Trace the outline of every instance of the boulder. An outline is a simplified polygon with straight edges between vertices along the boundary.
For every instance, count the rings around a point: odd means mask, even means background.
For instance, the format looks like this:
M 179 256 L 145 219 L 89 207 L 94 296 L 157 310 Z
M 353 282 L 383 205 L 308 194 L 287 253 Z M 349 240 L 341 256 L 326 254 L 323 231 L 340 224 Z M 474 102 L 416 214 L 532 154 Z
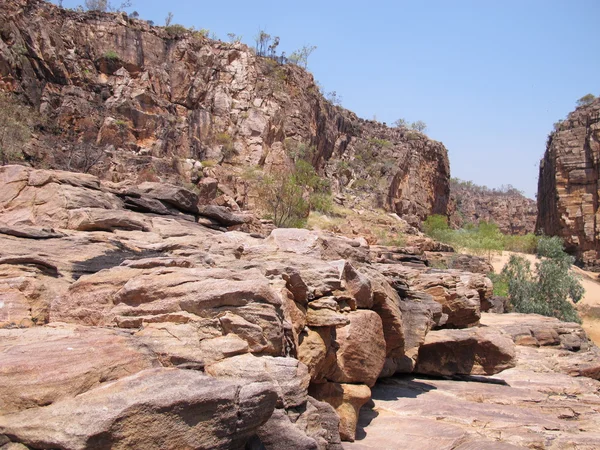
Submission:
M 321 401 L 326 402 L 332 406 L 336 411 L 340 419 L 339 429 L 341 439 L 345 441 L 354 441 L 356 436 L 356 428 L 360 409 L 371 397 L 371 391 L 367 386 L 358 384 L 322 383 L 311 385 L 309 392 L 311 396 Z
M 336 330 L 336 342 L 339 347 L 336 352 L 337 362 L 337 368 L 330 380 L 341 383 L 363 383 L 369 386 L 374 385 L 385 363 L 386 347 L 381 318 L 375 312 L 368 310 L 357 310 L 346 315 L 351 323 Z
M 476 329 L 454 330 L 436 330 L 428 333 L 423 344 L 419 349 L 415 372 L 427 375 L 446 376 L 458 374 L 465 375 L 491 375 L 512 367 L 516 364 L 514 343 L 509 337 L 495 330 L 490 330 L 483 328 Z
M 272 414 L 277 400 L 277 395 L 271 383 L 217 380 L 196 371 L 160 368 L 143 371 L 115 382 L 109 383 L 72 398 L 66 399 L 45 407 L 29 409 L 17 413 L 0 416 L 0 433 L 10 436 L 12 441 L 35 447 L 80 449 L 97 448 L 110 448 L 179 449 L 183 448 L 242 449 L 247 441 Z

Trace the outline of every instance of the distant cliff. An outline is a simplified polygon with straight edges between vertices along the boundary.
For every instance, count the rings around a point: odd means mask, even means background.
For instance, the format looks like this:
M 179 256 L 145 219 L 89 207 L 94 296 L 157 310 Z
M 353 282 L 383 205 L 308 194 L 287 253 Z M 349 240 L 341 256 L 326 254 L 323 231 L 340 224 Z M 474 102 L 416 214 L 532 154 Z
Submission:
M 129 179 L 199 183 L 198 168 L 221 182 L 243 207 L 247 199 L 247 186 L 237 181 L 242 170 L 252 167 L 267 169 L 290 164 L 290 155 L 300 144 L 312 150 L 311 161 L 320 174 L 330 179 L 334 191 L 370 195 L 374 204 L 418 221 L 431 213 L 446 214 L 449 195 L 449 166 L 446 148 L 418 132 L 361 119 L 354 114 L 325 100 L 311 74 L 297 66 L 258 56 L 246 45 L 208 39 L 200 33 L 175 27 L 155 27 L 121 13 L 76 12 L 62 9 L 41 0 L 2 0 L 0 11 L 0 90 L 15 91 L 41 112 L 46 121 L 25 156 L 28 165 L 75 170 L 83 169 L 114 182 Z M 94 153 L 88 159 L 80 156 L 85 152 Z
M 556 124 L 556 130 L 549 136 L 546 151 L 540 163 L 540 172 L 538 186 L 538 206 L 539 212 L 536 229 L 550 235 L 558 235 L 564 239 L 567 250 L 578 258 L 579 262 L 591 269 L 600 270 L 600 242 L 598 236 L 600 232 L 599 216 L 600 127 L 600 98 L 587 105 L 579 107 L 564 120 Z
M 453 178 L 450 182 L 451 197 L 449 208 L 451 223 L 455 226 L 461 227 L 469 223 L 476 224 L 480 221 L 484 221 L 496 223 L 502 232 L 509 234 L 515 234 L 519 235 L 534 232 L 537 210 L 535 201 L 526 197 L 518 190 L 509 186 L 503 189 L 491 189 L 468 182 Z

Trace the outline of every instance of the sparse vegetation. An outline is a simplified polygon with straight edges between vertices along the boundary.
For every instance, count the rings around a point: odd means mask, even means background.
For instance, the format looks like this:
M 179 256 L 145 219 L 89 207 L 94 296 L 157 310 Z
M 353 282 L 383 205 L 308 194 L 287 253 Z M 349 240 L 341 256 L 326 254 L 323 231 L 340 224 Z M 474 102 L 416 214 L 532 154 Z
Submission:
M 190 31 L 184 26 L 179 24 L 173 24 L 171 25 L 165 26 L 165 31 L 171 36 L 176 37 L 180 37 L 184 35 Z
M 108 50 L 110 51 L 105 52 L 103 56 L 105 59 L 110 60 L 119 60 L 120 58 L 118 54 L 114 51 L 112 50 Z
M 410 126 L 410 128 L 419 132 L 425 132 L 427 128 L 426 122 L 419 120 L 415 122 L 413 122 Z
M 318 48 L 312 45 L 306 45 L 301 48 L 293 52 L 289 57 L 289 62 L 300 66 L 306 69 L 307 68 L 308 60 L 309 56 Z
M 89 11 L 112 12 L 119 12 L 123 10 L 132 6 L 132 2 L 128 0 L 124 1 L 117 7 L 112 4 L 109 0 L 85 0 L 84 5 L 85 9 Z
M 575 259 L 564 252 L 562 240 L 557 237 L 541 237 L 538 244 L 538 256 L 543 259 L 535 265 L 535 271 L 532 271 L 529 261 L 513 254 L 502 272 L 508 283 L 508 292 L 511 303 L 515 311 L 525 313 L 535 313 L 547 316 L 556 317 L 561 320 L 582 323 L 573 304 L 569 302 L 569 298 L 574 302 L 578 302 L 583 295 L 584 290 L 579 280 L 570 270 Z
M 342 102 L 342 97 L 338 95 L 336 91 L 332 91 L 327 93 L 326 98 L 329 101 L 334 105 L 337 106 L 341 106 Z
M 5 165 L 11 162 L 21 160 L 23 157 L 22 147 L 30 140 L 35 114 L 32 109 L 18 102 L 16 98 L 9 94 L 0 93 L 0 164 Z
M 319 176 L 309 161 L 312 155 L 313 149 L 302 144 L 291 141 L 286 141 L 286 148 L 293 162 L 293 166 L 289 169 L 276 171 L 270 174 L 261 176 L 256 174 L 260 179 L 259 200 L 268 217 L 272 219 L 277 227 L 300 227 L 304 226 L 311 210 L 325 213 L 330 212 L 332 205 L 329 181 Z
M 425 233 L 434 239 L 448 244 L 460 249 L 465 249 L 475 254 L 485 256 L 490 262 L 494 253 L 500 252 L 505 250 L 529 253 L 534 253 L 536 249 L 539 237 L 532 234 L 528 234 L 523 236 L 509 235 L 505 235 L 501 233 L 496 224 L 482 221 L 476 226 L 470 225 L 464 228 L 456 230 L 450 229 L 446 216 L 436 215 L 430 215 L 423 224 L 423 228 Z

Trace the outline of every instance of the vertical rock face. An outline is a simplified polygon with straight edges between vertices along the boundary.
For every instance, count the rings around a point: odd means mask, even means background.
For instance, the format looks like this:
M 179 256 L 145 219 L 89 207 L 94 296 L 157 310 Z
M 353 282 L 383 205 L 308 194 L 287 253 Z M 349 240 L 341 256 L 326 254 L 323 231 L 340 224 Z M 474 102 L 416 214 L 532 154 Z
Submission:
M 598 205 L 599 195 L 600 143 L 600 99 L 588 105 L 578 108 L 567 117 L 549 137 L 546 152 L 540 164 L 540 172 L 538 186 L 538 204 L 539 214 L 535 230 L 551 235 L 558 235 L 564 239 L 567 251 L 575 255 L 582 264 L 591 269 L 600 270 L 600 244 L 598 234 L 600 230 Z
M 330 179 L 335 192 L 350 189 L 369 193 L 378 206 L 422 219 L 431 213 L 445 214 L 449 195 L 449 164 L 445 146 L 407 128 L 390 128 L 377 122 L 359 118 L 352 112 L 326 101 L 312 76 L 300 67 L 257 56 L 244 44 L 214 41 L 195 32 L 150 26 L 146 21 L 129 18 L 124 14 L 82 13 L 60 9 L 44 1 L 0 0 L 0 90 L 14 91 L 40 111 L 49 122 L 30 149 L 26 149 L 26 159 L 34 164 L 43 162 L 53 168 L 91 172 L 108 180 L 169 181 L 199 182 L 202 161 L 210 161 L 213 173 L 203 174 L 235 187 L 235 168 L 255 167 L 269 170 L 289 165 L 300 144 L 310 151 L 309 158 L 320 174 Z

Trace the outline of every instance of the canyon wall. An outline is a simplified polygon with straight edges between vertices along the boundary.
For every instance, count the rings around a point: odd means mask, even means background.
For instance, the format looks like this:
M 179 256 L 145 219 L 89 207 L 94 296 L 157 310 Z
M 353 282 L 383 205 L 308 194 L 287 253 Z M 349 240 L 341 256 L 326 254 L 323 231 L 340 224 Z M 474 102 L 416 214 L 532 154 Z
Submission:
M 537 212 L 536 202 L 526 197 L 516 189 L 509 186 L 505 189 L 497 190 L 456 179 L 451 179 L 450 184 L 451 192 L 449 206 L 449 212 L 451 224 L 458 227 L 468 224 L 476 224 L 480 221 L 492 222 L 497 224 L 502 233 L 520 235 L 534 232 Z
M 563 121 L 557 124 L 557 129 L 549 136 L 546 151 L 540 163 L 540 172 L 538 184 L 538 217 L 535 230 L 550 235 L 557 235 L 564 239 L 567 251 L 574 255 L 582 265 L 594 270 L 600 270 L 600 243 L 597 235 L 600 230 L 598 205 L 600 156 L 600 99 L 596 99 L 591 104 L 579 107 Z
M 235 182 L 249 166 L 268 170 L 288 165 L 299 150 L 305 151 L 319 173 L 330 180 L 334 191 L 370 195 L 375 205 L 419 221 L 431 213 L 446 213 L 449 194 L 449 163 L 445 146 L 412 129 L 388 127 L 377 122 L 363 119 L 325 99 L 311 74 L 295 64 L 280 64 L 277 60 L 256 56 L 247 45 L 208 39 L 200 33 L 175 27 L 152 27 L 146 21 L 129 18 L 126 14 L 69 11 L 39 0 L 1 0 L 0 17 L 0 90 L 14 91 L 39 111 L 44 119 L 32 144 L 25 152 L 25 160 L 31 166 L 86 171 L 115 182 L 132 179 L 198 184 L 198 167 L 215 166 L 212 175 L 224 183 L 229 182 L 237 201 L 246 207 L 248 187 Z

